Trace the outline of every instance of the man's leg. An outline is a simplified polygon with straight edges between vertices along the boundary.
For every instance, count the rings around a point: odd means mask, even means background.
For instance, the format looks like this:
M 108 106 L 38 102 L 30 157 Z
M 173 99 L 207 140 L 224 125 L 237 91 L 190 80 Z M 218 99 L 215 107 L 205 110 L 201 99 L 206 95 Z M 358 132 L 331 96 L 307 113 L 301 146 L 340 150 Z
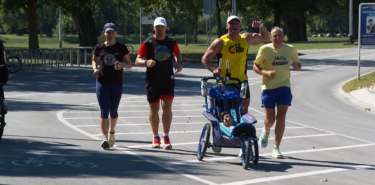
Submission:
M 149 119 L 151 126 L 154 138 L 153 140 L 152 147 L 155 148 L 159 148 L 160 146 L 160 138 L 158 134 L 159 122 L 159 114 L 158 114 L 160 106 L 160 102 L 158 101 L 149 104 L 150 108 Z
M 274 125 L 275 121 L 275 96 L 274 91 L 276 90 L 264 90 L 262 93 L 262 102 L 264 106 L 265 114 L 264 126 L 262 130 L 262 133 L 260 139 L 260 144 L 263 148 L 267 147 L 268 143 L 268 138 L 270 131 L 271 127 Z
M 279 148 L 284 133 L 286 116 L 288 108 L 291 104 L 292 96 L 291 91 L 289 87 L 281 87 L 278 89 L 279 97 L 276 102 L 277 102 L 277 119 L 275 131 L 275 145 L 272 156 L 275 158 L 284 158 L 284 157 L 281 153 Z
M 243 111 L 242 110 L 243 114 L 247 114 L 248 112 L 249 107 L 250 103 L 250 98 L 246 99 L 242 99 Z
M 172 100 L 170 99 L 163 98 L 162 103 L 162 108 L 163 112 L 162 119 L 164 132 L 162 141 L 164 146 L 164 149 L 168 149 L 172 148 L 172 145 L 170 143 L 169 137 L 169 133 L 171 125 L 172 119 Z

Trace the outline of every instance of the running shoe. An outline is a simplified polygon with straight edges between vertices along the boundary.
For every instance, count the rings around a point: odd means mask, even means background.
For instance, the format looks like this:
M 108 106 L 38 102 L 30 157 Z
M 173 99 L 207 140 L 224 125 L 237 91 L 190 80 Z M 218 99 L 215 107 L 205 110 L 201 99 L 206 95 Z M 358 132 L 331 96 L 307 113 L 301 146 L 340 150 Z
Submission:
M 284 157 L 281 153 L 279 148 L 275 147 L 273 150 L 272 157 L 276 158 L 277 159 L 284 159 Z
M 159 148 L 160 146 L 160 138 L 161 137 L 158 136 L 154 137 L 152 145 L 152 148 Z
M 171 143 L 170 142 L 169 136 L 163 136 L 162 142 L 163 144 L 163 148 L 166 149 L 171 149 L 172 147 Z
M 266 148 L 268 144 L 268 138 L 269 134 L 266 134 L 266 132 L 265 127 L 263 127 L 261 136 L 260 141 L 260 145 L 262 148 Z

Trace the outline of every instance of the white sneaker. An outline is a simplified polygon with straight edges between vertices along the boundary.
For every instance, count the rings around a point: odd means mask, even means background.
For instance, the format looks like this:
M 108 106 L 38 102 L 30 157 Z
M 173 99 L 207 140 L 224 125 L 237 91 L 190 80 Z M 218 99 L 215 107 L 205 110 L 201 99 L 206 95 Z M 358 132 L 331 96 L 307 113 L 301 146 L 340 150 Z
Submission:
M 115 142 L 115 135 L 114 134 L 110 134 L 109 137 L 109 146 L 112 147 L 114 146 Z
M 284 156 L 281 154 L 280 149 L 275 147 L 273 150 L 272 157 L 276 158 L 277 159 L 284 159 Z

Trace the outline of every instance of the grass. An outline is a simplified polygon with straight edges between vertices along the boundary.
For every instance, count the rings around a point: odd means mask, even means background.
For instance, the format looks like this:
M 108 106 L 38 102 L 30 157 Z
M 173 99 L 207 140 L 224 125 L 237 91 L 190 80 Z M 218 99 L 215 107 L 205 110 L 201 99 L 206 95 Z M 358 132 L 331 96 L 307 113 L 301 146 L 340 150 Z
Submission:
M 298 50 L 324 49 L 347 48 L 356 48 L 358 45 L 347 45 L 348 38 L 344 37 L 337 38 L 331 37 L 309 37 L 307 42 L 302 42 L 290 43 Z M 177 41 L 182 54 L 185 61 L 199 61 L 206 50 L 208 46 L 207 47 L 206 35 L 198 35 L 198 44 L 192 44 L 184 45 L 184 35 L 177 35 L 173 36 Z M 28 49 L 28 35 L 19 36 L 13 35 L 0 35 L 0 38 L 3 42 L 6 50 L 15 49 Z M 117 40 L 125 44 L 134 48 L 134 56 L 138 53 L 140 46 L 140 40 L 139 35 L 133 35 L 125 37 L 118 35 Z M 58 38 L 39 37 L 39 48 L 58 48 Z M 62 45 L 64 48 L 75 47 L 79 47 L 78 40 L 78 35 L 66 35 L 63 40 Z M 248 56 L 249 58 L 255 57 L 258 50 L 261 45 L 253 46 L 249 47 Z M 102 37 L 98 37 L 99 42 L 103 42 L 105 37 L 101 36 Z M 192 35 L 187 38 L 189 42 L 193 40 Z M 216 36 L 211 36 L 211 42 L 217 38 Z M 147 39 L 142 35 L 141 41 Z
M 352 91 L 364 88 L 368 88 L 374 85 L 375 85 L 375 72 L 373 72 L 366 75 L 361 76 L 359 81 L 357 78 L 350 81 L 344 84 L 342 88 L 344 92 L 349 93 Z

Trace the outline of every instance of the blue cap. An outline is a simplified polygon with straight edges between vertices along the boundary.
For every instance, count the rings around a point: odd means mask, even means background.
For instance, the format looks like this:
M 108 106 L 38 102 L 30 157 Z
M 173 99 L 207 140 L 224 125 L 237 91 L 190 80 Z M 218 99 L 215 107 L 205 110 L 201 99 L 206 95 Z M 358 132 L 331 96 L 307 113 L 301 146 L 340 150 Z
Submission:
M 104 32 L 108 32 L 106 31 L 111 30 L 116 31 L 116 27 L 114 23 L 106 23 L 104 26 Z

